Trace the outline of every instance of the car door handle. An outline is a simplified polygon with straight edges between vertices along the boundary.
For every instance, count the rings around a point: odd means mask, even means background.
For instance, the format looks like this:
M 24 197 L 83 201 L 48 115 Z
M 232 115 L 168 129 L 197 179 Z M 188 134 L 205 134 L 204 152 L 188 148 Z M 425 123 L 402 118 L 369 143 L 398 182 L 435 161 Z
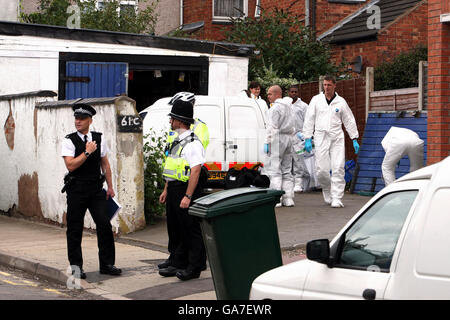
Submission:
M 362 295 L 364 299 L 369 300 L 375 300 L 376 296 L 376 291 L 373 289 L 366 289 L 364 290 Z

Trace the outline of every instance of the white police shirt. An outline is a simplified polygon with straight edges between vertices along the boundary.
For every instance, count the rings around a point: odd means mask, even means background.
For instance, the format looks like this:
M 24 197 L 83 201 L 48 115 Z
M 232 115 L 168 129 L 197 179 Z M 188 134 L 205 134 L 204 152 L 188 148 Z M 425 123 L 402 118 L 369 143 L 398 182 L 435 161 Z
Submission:
M 205 154 L 205 150 L 202 144 L 199 140 L 195 140 L 188 143 L 182 150 L 180 156 L 184 159 L 189 163 L 190 169 L 198 165 L 202 165 L 206 162 Z M 178 139 L 182 140 L 191 134 L 192 130 L 187 130 L 180 134 Z M 174 181 L 175 179 L 164 177 L 168 181 Z
M 64 138 L 64 139 L 62 143 L 62 148 L 61 155 L 62 157 L 67 156 L 75 157 L 75 146 L 70 138 Z M 106 156 L 109 150 L 104 139 L 102 135 L 101 144 L 101 156 L 102 158 Z M 90 142 L 92 141 L 92 135 L 90 131 L 87 134 L 87 141 Z M 84 140 L 84 135 L 81 133 L 77 131 L 78 136 L 80 137 L 83 142 Z

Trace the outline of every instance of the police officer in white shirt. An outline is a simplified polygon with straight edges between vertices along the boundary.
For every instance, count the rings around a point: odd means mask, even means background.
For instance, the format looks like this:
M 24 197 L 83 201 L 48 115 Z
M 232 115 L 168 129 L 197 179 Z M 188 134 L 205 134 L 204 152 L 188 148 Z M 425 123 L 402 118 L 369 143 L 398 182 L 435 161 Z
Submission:
M 96 225 L 99 253 L 100 274 L 121 275 L 121 270 L 115 267 L 115 247 L 112 229 L 107 212 L 107 198 L 116 196 L 112 184 L 112 178 L 110 166 L 107 156 L 108 149 L 101 133 L 88 130 L 96 113 L 95 109 L 90 105 L 80 103 L 73 106 L 76 131 L 66 136 L 62 144 L 62 156 L 69 172 L 65 179 L 65 189 L 67 193 L 67 238 L 68 258 L 74 275 L 83 279 L 87 277 L 83 269 L 83 263 L 81 245 L 85 212 L 89 210 Z M 105 179 L 108 187 L 106 194 L 103 190 L 103 183 Z

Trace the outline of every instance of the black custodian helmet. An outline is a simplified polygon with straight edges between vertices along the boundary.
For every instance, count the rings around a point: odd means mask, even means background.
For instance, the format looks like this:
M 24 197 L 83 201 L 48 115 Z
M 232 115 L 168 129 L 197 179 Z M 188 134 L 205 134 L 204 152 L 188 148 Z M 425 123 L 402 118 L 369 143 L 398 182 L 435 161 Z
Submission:
M 173 104 L 171 111 L 168 115 L 173 118 L 188 124 L 193 124 L 195 121 L 193 117 L 193 106 L 191 102 L 189 102 L 181 100 L 176 100 Z

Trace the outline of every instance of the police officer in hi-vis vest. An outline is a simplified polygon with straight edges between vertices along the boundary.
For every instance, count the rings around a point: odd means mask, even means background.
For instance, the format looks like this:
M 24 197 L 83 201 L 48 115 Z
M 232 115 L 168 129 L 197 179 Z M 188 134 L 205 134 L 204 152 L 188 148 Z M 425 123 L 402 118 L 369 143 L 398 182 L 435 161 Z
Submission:
M 170 143 L 165 161 L 163 174 L 166 180 L 165 188 L 160 197 L 160 202 L 166 204 L 166 211 L 169 240 L 169 257 L 164 263 L 159 265 L 159 274 L 166 277 L 175 276 L 182 280 L 187 280 L 198 278 L 201 272 L 206 269 L 206 253 L 201 232 L 199 218 L 188 214 L 188 209 L 193 200 L 201 196 L 202 190 L 198 183 L 202 166 L 205 161 L 205 150 L 198 136 L 189 128 L 195 121 L 193 117 L 193 103 L 184 99 L 174 101 L 170 114 L 169 112 L 171 129 L 177 133 L 177 137 Z
M 107 156 L 108 149 L 101 133 L 88 130 L 96 113 L 95 109 L 89 105 L 80 103 L 73 106 L 75 121 L 76 132 L 67 135 L 62 144 L 62 154 L 66 166 L 69 171 L 65 178 L 65 184 L 64 188 L 67 192 L 67 245 L 69 261 L 74 275 L 83 279 L 87 277 L 83 269 L 83 263 L 81 245 L 85 213 L 88 208 L 96 225 L 99 253 L 100 274 L 121 275 L 121 270 L 115 267 L 115 247 L 112 229 L 107 212 L 107 198 L 115 196 L 112 181 L 111 169 Z M 106 178 L 107 190 L 106 195 L 102 188 Z

